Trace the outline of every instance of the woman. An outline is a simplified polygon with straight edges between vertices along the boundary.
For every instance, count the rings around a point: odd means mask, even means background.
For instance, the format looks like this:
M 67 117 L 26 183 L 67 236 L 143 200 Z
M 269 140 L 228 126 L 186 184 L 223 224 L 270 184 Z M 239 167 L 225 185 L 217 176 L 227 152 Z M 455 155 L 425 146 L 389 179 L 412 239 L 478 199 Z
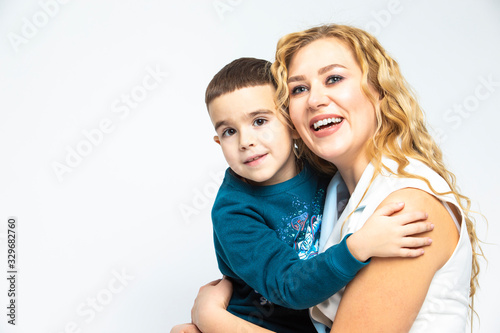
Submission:
M 442 153 L 425 128 L 423 113 L 404 80 L 395 61 L 390 58 L 375 38 L 360 29 L 339 25 L 328 25 L 290 34 L 279 40 L 273 72 L 279 82 L 277 102 L 300 135 L 305 145 L 298 148 L 314 165 L 326 171 L 339 170 L 330 185 L 324 216 L 325 221 L 339 217 L 337 223 L 328 230 L 326 225 L 322 226 L 323 243 L 327 247 L 337 242 L 342 235 L 358 230 L 377 206 L 390 202 L 401 201 L 406 203 L 404 211 L 426 210 L 436 227 L 432 232 L 433 244 L 422 257 L 412 260 L 376 258 L 340 293 L 311 309 L 312 318 L 337 332 L 362 331 L 398 332 L 404 331 L 464 332 L 466 325 L 469 300 L 473 301 L 479 269 L 477 257 L 479 249 L 472 219 L 469 214 L 470 200 L 458 192 L 453 174 L 447 170 L 442 161 Z M 193 319 L 200 329 L 207 332 L 211 330 L 210 322 L 239 325 L 245 325 L 222 311 L 228 291 L 227 282 L 203 287 L 193 310 Z M 351 196 L 344 210 L 337 211 L 338 204 L 347 196 Z M 266 331 L 259 328 L 248 328 L 249 331 Z M 212 302 L 206 300 L 213 297 L 219 297 Z

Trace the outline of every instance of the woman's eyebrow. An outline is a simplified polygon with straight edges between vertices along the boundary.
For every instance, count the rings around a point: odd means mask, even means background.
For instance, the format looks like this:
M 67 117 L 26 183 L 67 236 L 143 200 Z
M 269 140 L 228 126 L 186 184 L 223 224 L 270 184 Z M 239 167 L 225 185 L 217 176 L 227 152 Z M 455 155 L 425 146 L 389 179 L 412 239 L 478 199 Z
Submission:
M 301 81 L 305 80 L 305 76 L 301 75 L 296 75 L 298 76 L 293 76 L 289 78 L 288 77 L 287 83 L 295 82 L 297 81 Z
M 328 65 L 319 69 L 318 71 L 318 75 L 322 75 L 331 70 L 337 68 L 346 68 L 345 66 L 338 64 L 331 64 L 329 65 Z M 287 83 L 295 82 L 299 81 L 303 81 L 305 80 L 305 76 L 303 75 L 298 75 L 294 76 L 291 76 L 287 81 Z
M 346 68 L 345 66 L 338 64 L 332 64 L 321 68 L 318 70 L 318 74 L 320 75 L 324 74 L 329 71 L 336 68 Z

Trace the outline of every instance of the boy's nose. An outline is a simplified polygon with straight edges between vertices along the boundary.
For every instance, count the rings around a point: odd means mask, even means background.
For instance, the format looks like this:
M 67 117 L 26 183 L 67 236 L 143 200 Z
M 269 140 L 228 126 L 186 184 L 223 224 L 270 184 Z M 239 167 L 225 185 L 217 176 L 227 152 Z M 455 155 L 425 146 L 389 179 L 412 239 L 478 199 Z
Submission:
M 245 150 L 251 147 L 254 147 L 255 145 L 255 138 L 249 133 L 248 133 L 241 131 L 240 134 L 240 150 Z

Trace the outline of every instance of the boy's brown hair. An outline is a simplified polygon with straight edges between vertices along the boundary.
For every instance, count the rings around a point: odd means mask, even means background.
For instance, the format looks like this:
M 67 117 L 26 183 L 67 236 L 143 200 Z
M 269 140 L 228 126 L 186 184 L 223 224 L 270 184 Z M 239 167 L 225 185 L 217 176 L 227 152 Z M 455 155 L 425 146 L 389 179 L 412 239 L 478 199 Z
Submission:
M 244 57 L 235 60 L 223 67 L 213 78 L 208 85 L 205 94 L 205 102 L 207 106 L 216 98 L 227 93 L 230 93 L 238 89 L 269 84 L 276 88 L 276 83 L 270 71 L 271 65 L 269 61 L 260 59 Z

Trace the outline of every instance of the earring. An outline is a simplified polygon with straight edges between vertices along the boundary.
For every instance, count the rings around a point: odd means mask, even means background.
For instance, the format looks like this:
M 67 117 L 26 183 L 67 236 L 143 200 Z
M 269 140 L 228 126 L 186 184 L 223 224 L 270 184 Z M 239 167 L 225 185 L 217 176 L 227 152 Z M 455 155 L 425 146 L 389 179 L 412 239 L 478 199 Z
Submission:
M 300 158 L 299 146 L 297 145 L 296 140 L 293 140 L 293 152 L 296 158 L 299 160 Z

